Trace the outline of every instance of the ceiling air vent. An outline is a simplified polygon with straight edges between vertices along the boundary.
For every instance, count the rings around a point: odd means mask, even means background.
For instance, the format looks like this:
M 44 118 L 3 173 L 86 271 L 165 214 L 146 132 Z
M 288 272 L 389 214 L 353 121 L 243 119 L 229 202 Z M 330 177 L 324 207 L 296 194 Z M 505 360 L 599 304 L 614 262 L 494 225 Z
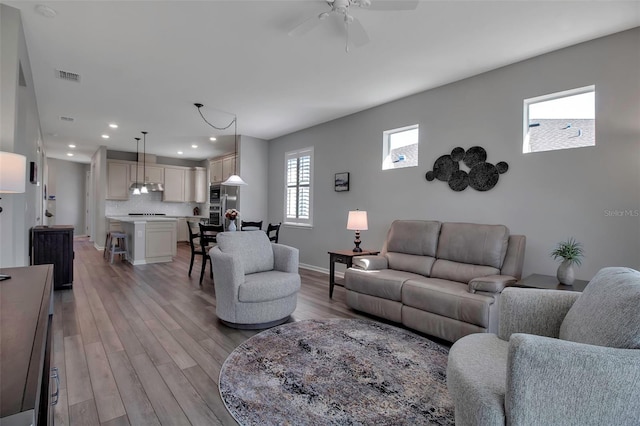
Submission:
M 56 77 L 57 77 L 63 80 L 80 83 L 80 75 L 76 73 L 71 72 L 62 70 L 56 70 Z
M 74 122 L 74 118 L 73 117 L 61 116 L 60 115 L 60 120 L 63 121 L 70 122 Z

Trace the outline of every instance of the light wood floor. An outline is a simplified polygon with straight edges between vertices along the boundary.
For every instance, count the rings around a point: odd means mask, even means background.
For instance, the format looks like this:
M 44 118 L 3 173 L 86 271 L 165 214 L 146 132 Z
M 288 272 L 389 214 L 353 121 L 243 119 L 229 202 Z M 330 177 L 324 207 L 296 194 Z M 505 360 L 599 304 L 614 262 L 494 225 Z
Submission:
M 220 324 L 215 314 L 216 302 L 212 282 L 207 273 L 201 289 L 198 284 L 201 263 L 197 257 L 192 276 L 188 277 L 190 251 L 188 245 L 179 245 L 177 258 L 172 263 L 136 266 L 123 262 L 108 263 L 87 239 L 77 239 L 75 243 L 74 280 L 73 290 L 55 291 L 54 308 L 54 365 L 60 369 L 61 387 L 59 403 L 54 409 L 56 425 L 195 425 L 236 424 L 223 405 L 217 388 L 220 369 L 229 352 L 257 332 L 235 330 Z M 332 300 L 328 296 L 328 275 L 301 269 L 302 287 L 298 297 L 298 306 L 291 320 L 363 317 L 346 307 L 344 288 L 336 287 Z

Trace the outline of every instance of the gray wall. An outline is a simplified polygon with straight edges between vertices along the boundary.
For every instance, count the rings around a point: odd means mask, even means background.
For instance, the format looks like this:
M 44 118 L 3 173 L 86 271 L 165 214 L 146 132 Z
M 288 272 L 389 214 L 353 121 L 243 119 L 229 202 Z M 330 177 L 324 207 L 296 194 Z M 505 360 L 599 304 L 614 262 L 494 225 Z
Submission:
M 390 223 L 395 219 L 425 219 L 506 224 L 512 233 L 527 235 L 524 273 L 555 274 L 558 264 L 548 256 L 557 242 L 572 236 L 584 244 L 586 256 L 576 278 L 590 279 L 601 267 L 619 265 L 640 269 L 640 217 L 634 214 L 640 207 L 640 28 L 631 30 L 557 51 L 428 91 L 273 140 L 269 150 L 269 220 L 283 220 L 284 153 L 289 150 L 310 146 L 315 148 L 314 228 L 310 229 L 283 228 L 280 241 L 300 248 L 300 262 L 322 268 L 328 267 L 327 250 L 352 247 L 353 232 L 346 230 L 347 211 L 358 208 L 369 212 L 369 230 L 362 232 L 363 248 L 380 248 Z M 596 84 L 596 146 L 569 150 L 522 154 L 523 99 L 592 84 Z M 462 192 L 453 192 L 443 181 L 426 182 L 425 176 L 437 158 L 460 146 L 466 149 L 478 144 L 488 151 L 488 162 L 508 161 L 509 171 L 501 176 L 495 188 L 487 192 L 479 192 L 469 188 Z M 381 171 L 382 131 L 416 123 L 420 125 L 419 167 Z M 338 194 L 333 189 L 334 172 L 351 172 L 351 190 Z M 625 210 L 632 215 L 616 216 Z
M 107 189 L 107 150 L 105 146 L 101 146 L 93 155 L 91 161 L 91 167 L 90 210 L 91 214 L 90 241 L 94 241 L 94 246 L 98 249 L 104 249 L 104 243 L 107 230 L 105 214 Z
M 29 264 L 29 230 L 32 226 L 42 224 L 43 196 L 42 173 L 46 173 L 44 159 L 44 152 L 40 129 L 39 117 L 27 48 L 19 11 L 14 8 L 0 4 L 0 144 L 0 150 L 25 155 L 27 163 L 27 170 L 24 177 L 26 182 L 25 194 L 2 194 L 0 204 L 4 210 L 0 215 L 0 267 L 25 266 Z M 29 162 L 34 162 L 38 168 L 38 183 L 34 184 L 29 183 Z M 22 80 L 19 74 L 22 68 Z
M 47 161 L 49 170 L 48 189 L 49 195 L 54 195 L 56 199 L 47 202 L 49 211 L 55 214 L 48 223 L 58 225 L 70 225 L 74 226 L 74 235 L 85 235 L 85 184 L 87 165 L 79 163 L 49 158 Z
M 240 188 L 240 201 L 239 208 L 241 215 L 241 220 L 250 221 L 264 221 L 262 228 L 266 230 L 267 225 L 268 199 L 267 193 L 268 185 L 268 164 L 265 160 L 268 156 L 268 141 L 246 136 L 241 136 L 239 146 L 239 167 L 240 175 L 248 185 Z

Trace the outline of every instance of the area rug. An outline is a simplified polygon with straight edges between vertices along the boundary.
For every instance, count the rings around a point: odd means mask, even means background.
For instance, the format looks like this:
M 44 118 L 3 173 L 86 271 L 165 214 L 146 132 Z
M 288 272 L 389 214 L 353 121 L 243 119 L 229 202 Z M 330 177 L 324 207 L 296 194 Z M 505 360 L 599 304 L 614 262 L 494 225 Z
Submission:
M 333 319 L 329 320 L 309 320 L 286 324 L 260 333 L 247 340 L 231 353 L 221 369 L 219 385 L 221 396 L 228 410 L 241 425 L 310 425 L 319 424 L 394 425 L 408 424 L 454 425 L 453 405 L 446 388 L 446 369 L 448 349 L 425 338 L 399 328 L 366 320 Z

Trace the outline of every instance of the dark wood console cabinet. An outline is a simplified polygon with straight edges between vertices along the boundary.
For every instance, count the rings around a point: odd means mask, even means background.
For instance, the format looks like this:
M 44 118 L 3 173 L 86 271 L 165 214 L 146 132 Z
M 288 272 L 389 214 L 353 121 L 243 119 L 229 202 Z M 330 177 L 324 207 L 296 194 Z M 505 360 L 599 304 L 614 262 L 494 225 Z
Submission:
M 61 225 L 54 226 L 36 226 L 32 228 L 31 235 L 31 265 L 54 264 L 54 290 L 72 288 L 73 278 L 73 261 L 74 257 L 73 246 L 73 234 L 74 230 L 73 226 Z
M 11 275 L 11 279 L 0 282 L 0 378 L 0 426 L 15 426 L 32 425 L 36 426 L 53 425 L 53 406 L 57 401 L 58 382 L 56 369 L 51 367 L 52 346 L 53 288 L 53 265 L 42 265 L 28 267 L 0 269 L 0 273 Z

